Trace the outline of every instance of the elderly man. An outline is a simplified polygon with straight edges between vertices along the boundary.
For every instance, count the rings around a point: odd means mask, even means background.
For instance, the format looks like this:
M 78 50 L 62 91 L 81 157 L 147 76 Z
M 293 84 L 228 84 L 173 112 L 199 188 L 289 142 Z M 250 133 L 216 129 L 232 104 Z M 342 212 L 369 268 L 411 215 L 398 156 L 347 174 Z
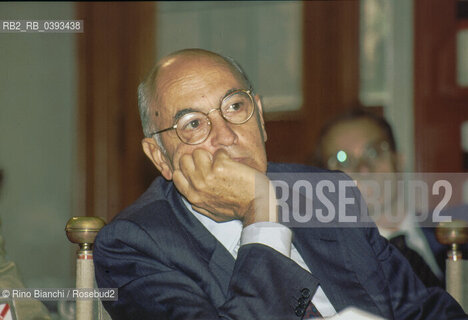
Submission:
M 146 138 L 142 142 L 144 151 L 164 177 L 157 178 L 139 200 L 122 212 L 98 234 L 95 247 L 96 278 L 100 287 L 119 287 L 119 300 L 105 305 L 114 319 L 302 319 L 331 316 L 351 305 L 389 319 L 468 319 L 450 295 L 438 289 L 427 289 L 413 274 L 408 263 L 379 236 L 375 228 L 289 228 L 279 223 L 276 203 L 272 199 L 273 185 L 268 176 L 273 172 L 319 172 L 311 167 L 267 163 L 264 143 L 267 137 L 264 128 L 261 102 L 240 67 L 233 61 L 214 53 L 198 49 L 189 49 L 173 53 L 159 62 L 139 89 L 140 112 Z M 359 200 L 355 199 L 348 211 L 358 210 Z

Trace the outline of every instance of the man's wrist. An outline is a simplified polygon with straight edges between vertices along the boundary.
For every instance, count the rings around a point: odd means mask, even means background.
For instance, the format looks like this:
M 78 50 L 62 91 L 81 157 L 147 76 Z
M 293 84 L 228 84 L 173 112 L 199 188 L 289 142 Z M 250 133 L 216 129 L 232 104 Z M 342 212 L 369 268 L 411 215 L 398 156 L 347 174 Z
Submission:
M 244 217 L 243 222 L 244 228 L 254 223 L 261 222 L 271 222 L 275 223 L 279 221 L 278 219 L 277 204 L 276 196 L 274 188 L 270 180 L 267 179 L 262 185 L 257 185 L 255 198 L 252 210 Z

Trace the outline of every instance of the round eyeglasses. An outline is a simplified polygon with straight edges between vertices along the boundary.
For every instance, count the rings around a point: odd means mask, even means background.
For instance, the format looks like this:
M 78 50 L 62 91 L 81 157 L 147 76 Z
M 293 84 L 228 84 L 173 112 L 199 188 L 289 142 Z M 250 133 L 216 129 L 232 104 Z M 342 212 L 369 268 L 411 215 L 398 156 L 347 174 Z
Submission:
M 198 111 L 189 112 L 184 114 L 179 118 L 176 121 L 174 125 L 168 128 L 151 133 L 151 136 L 171 130 L 176 130 L 177 135 L 182 142 L 191 145 L 199 144 L 205 141 L 211 132 L 212 126 L 211 122 L 208 116 L 211 112 L 219 110 L 224 120 L 233 124 L 242 124 L 247 122 L 252 116 L 254 112 L 255 106 L 251 93 L 251 89 L 247 90 L 241 89 L 230 93 L 222 99 L 220 107 L 212 109 L 205 113 Z
M 328 159 L 327 164 L 328 168 L 332 170 L 339 170 L 343 171 L 348 170 L 356 170 L 363 163 L 373 169 L 375 166 L 376 162 L 389 153 L 390 147 L 387 141 L 381 141 L 376 143 L 368 145 L 365 149 L 361 157 L 357 158 L 354 157 L 350 154 L 343 150 L 339 150 L 336 154 L 332 156 Z

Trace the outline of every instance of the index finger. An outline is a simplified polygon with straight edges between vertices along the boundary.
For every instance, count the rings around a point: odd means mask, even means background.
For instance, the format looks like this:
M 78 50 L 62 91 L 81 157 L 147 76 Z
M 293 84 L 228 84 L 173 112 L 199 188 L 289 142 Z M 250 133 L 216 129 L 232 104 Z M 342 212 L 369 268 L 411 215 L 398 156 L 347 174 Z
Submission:
M 203 171 L 207 169 L 212 168 L 211 167 L 213 160 L 213 155 L 209 152 L 207 150 L 201 149 L 195 149 L 192 154 L 193 159 L 196 171 L 197 170 L 201 170 Z

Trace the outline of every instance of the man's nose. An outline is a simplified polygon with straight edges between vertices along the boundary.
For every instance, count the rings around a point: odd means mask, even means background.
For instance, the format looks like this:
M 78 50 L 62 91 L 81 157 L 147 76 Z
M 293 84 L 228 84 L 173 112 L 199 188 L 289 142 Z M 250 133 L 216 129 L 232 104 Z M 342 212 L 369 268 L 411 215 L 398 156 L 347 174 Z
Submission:
M 228 146 L 233 144 L 237 141 L 237 137 L 236 133 L 232 129 L 231 124 L 223 118 L 220 112 L 210 112 L 211 124 L 212 127 L 209 139 L 210 139 L 212 145 L 214 146 L 221 145 Z
M 364 159 L 359 159 L 354 169 L 355 169 L 355 172 L 362 173 L 366 173 L 373 172 L 373 166 L 368 160 Z

